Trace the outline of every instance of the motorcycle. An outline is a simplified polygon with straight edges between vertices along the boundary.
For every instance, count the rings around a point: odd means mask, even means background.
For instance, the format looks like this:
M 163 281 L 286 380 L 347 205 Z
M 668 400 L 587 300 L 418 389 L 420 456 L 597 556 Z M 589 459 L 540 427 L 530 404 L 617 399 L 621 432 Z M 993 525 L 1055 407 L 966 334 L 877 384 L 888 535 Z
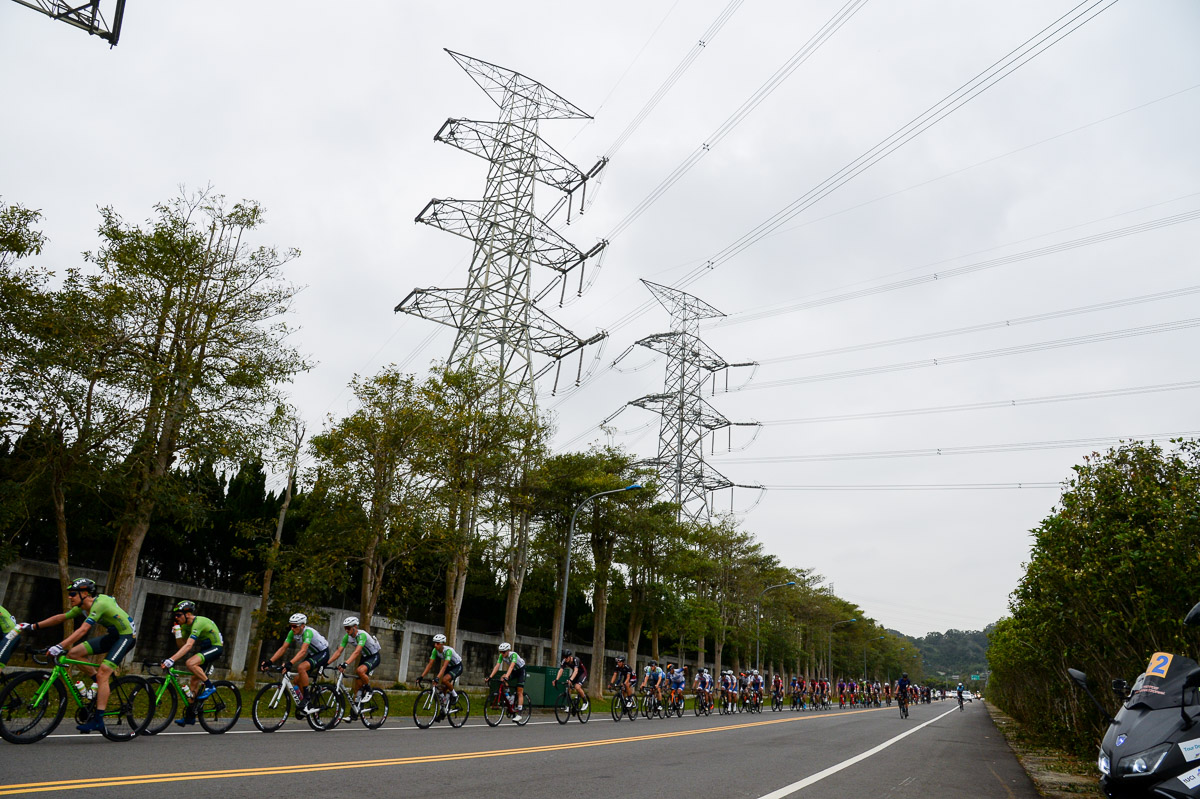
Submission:
M 1200 693 L 1200 667 L 1194 659 L 1169 653 L 1157 652 L 1152 655 L 1145 672 L 1138 677 L 1130 690 L 1125 680 L 1113 680 L 1112 689 L 1124 702 L 1115 717 L 1111 717 L 1088 688 L 1086 674 L 1075 669 L 1068 669 L 1070 680 L 1085 691 L 1110 725 L 1100 746 L 1097 764 L 1101 774 L 1101 786 L 1107 797 L 1200 797 Z M 1200 626 L 1200 606 L 1198 602 L 1184 619 L 1187 626 Z

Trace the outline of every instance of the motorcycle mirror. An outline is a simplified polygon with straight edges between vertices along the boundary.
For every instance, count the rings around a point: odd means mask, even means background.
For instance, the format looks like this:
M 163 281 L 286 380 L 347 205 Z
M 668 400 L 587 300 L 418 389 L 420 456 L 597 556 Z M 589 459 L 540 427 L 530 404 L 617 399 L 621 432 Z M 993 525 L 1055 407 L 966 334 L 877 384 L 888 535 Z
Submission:
M 1119 697 L 1123 699 L 1127 693 L 1128 685 L 1127 681 L 1123 679 L 1114 679 L 1111 684 L 1113 692 Z
M 1085 673 L 1076 669 L 1070 668 L 1067 670 L 1070 678 L 1073 682 L 1083 688 L 1087 688 L 1087 679 Z
M 1186 616 L 1184 622 L 1188 626 L 1200 626 L 1200 603 L 1193 606 Z
M 1068 675 L 1071 681 L 1083 689 L 1107 723 L 1113 723 L 1113 718 L 1087 687 L 1087 679 L 1085 673 L 1076 669 L 1068 668 Z
M 1184 689 L 1200 686 L 1200 666 L 1188 672 L 1184 680 Z

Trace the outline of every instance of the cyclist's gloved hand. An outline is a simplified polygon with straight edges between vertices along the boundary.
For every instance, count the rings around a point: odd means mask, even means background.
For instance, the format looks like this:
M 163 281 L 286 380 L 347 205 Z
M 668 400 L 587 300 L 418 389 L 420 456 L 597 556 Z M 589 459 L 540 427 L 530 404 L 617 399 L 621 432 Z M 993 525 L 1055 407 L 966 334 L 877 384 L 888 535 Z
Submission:
M 53 657 L 57 657 L 63 654 L 65 651 L 61 645 L 55 644 L 48 649 L 48 654 Z
M 260 670 L 264 672 L 268 670 L 270 665 L 272 661 L 266 660 L 261 661 L 259 666 Z
M 162 661 L 162 667 L 165 669 L 170 669 L 174 664 L 174 660 L 171 658 L 167 658 Z
M 345 663 L 340 663 L 342 664 L 338 664 L 337 668 L 340 672 L 344 672 L 346 665 Z
M 36 623 L 19 623 L 17 626 L 18 631 L 21 633 L 30 633 L 36 629 Z

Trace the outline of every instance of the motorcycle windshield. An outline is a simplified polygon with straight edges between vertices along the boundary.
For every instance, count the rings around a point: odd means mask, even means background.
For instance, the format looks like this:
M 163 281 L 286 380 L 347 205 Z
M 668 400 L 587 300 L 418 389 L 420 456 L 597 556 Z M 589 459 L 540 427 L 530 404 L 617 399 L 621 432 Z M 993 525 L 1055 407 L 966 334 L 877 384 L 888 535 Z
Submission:
M 1137 678 L 1125 706 L 1129 708 L 1139 708 L 1152 710 L 1197 705 L 1200 701 L 1196 688 L 1189 689 L 1184 694 L 1183 685 L 1187 673 L 1196 668 L 1198 664 L 1193 660 L 1182 656 L 1157 653 L 1152 659 L 1148 670 Z

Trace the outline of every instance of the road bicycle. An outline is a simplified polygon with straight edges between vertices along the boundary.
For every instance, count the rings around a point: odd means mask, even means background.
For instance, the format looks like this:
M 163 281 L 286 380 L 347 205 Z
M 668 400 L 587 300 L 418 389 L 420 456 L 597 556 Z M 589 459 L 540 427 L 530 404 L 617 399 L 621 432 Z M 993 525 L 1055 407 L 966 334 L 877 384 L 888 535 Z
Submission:
M 570 683 L 566 683 L 555 704 L 555 717 L 559 724 L 566 724 L 573 714 L 580 722 L 586 724 L 590 718 L 591 712 L 590 703 L 584 705 Z
M 190 688 L 184 690 L 193 673 L 185 669 L 170 668 L 145 679 L 155 699 L 155 711 L 146 729 L 147 734 L 155 735 L 163 731 L 175 717 L 181 701 L 185 708 L 184 719 L 192 719 L 199 722 L 202 728 L 213 734 L 221 734 L 232 728 L 239 718 L 242 710 L 241 694 L 233 682 L 223 680 L 213 681 L 214 692 L 203 700 L 190 696 Z M 161 669 L 161 662 L 144 661 L 142 666 L 152 669 Z
M 679 718 L 683 717 L 685 702 L 685 696 L 683 688 L 672 688 L 668 697 L 667 712 L 668 717 L 672 712 Z
M 736 695 L 731 691 L 726 689 L 722 689 L 721 694 L 721 700 L 718 709 L 719 715 L 725 715 L 734 713 L 736 704 Z
M 902 719 L 907 719 L 909 715 L 908 706 L 908 699 L 903 695 L 897 696 L 897 703 L 899 707 L 900 714 Z
M 92 717 L 96 701 L 83 696 L 69 679 L 69 666 L 96 667 L 94 662 L 71 659 L 62 654 L 52 660 L 44 657 L 47 650 L 25 647 L 38 665 L 54 665 L 50 671 L 34 671 L 10 677 L 0 690 L 0 737 L 12 743 L 21 744 L 34 743 L 51 734 L 64 717 L 69 699 L 75 703 L 75 720 L 82 724 Z M 100 732 L 111 741 L 127 741 L 144 731 L 154 713 L 154 697 L 146 681 L 139 676 L 127 675 L 111 679 L 108 705 L 103 714 L 105 724 Z
M 264 685 L 257 693 L 252 706 L 252 720 L 257 729 L 265 733 L 270 733 L 282 728 L 292 714 L 295 687 L 292 681 L 293 674 L 283 665 L 267 664 L 265 670 L 280 673 L 280 681 Z M 317 685 L 314 681 L 304 692 L 305 707 L 295 709 L 296 718 L 303 718 L 314 731 L 324 731 L 334 726 L 334 711 L 323 702 L 323 695 L 331 690 L 328 686 Z
M 332 670 L 337 673 L 332 685 L 324 685 L 321 700 L 328 710 L 327 716 L 332 719 L 330 727 L 335 727 L 344 719 L 351 721 L 359 720 L 367 729 L 376 730 L 386 722 L 389 712 L 387 695 L 382 690 L 371 688 L 366 696 L 362 696 L 358 691 L 351 692 L 346 686 L 346 677 L 343 669 L 332 665 L 322 666 L 322 675 Z
M 713 708 L 713 704 L 710 691 L 698 690 L 693 697 L 693 714 L 696 716 L 707 715 L 711 715 Z
M 654 688 L 650 686 L 646 686 L 642 688 L 638 698 L 638 711 L 644 718 L 663 717 L 663 706 L 656 693 Z
M 614 721 L 619 722 L 623 717 L 627 717 L 632 721 L 637 719 L 639 711 L 636 696 L 627 696 L 624 692 L 623 688 L 615 688 L 616 692 L 612 698 L 610 711 Z
M 484 705 L 484 714 L 485 720 L 489 726 L 496 727 L 507 717 L 519 726 L 523 726 L 529 721 L 529 714 L 525 709 L 518 713 L 516 701 L 516 695 L 509 690 L 508 681 L 502 678 L 497 681 L 490 681 L 489 686 L 494 685 L 495 689 L 490 689 L 488 697 Z
M 959 692 L 957 698 L 960 712 L 964 711 L 964 700 L 963 693 Z
M 749 701 L 747 707 L 747 711 L 753 713 L 762 713 L 763 702 L 762 695 L 760 691 L 755 690 L 750 693 Z
M 772 712 L 781 712 L 784 708 L 783 690 L 777 690 L 772 692 Z
M 415 702 L 412 715 L 415 725 L 423 730 L 444 719 L 448 720 L 451 726 L 457 728 L 463 726 L 469 715 L 470 709 L 469 699 L 465 693 L 459 691 L 452 702 L 449 694 L 438 680 L 426 680 L 418 677 L 417 682 L 418 686 L 429 684 L 430 686 L 419 693 Z

